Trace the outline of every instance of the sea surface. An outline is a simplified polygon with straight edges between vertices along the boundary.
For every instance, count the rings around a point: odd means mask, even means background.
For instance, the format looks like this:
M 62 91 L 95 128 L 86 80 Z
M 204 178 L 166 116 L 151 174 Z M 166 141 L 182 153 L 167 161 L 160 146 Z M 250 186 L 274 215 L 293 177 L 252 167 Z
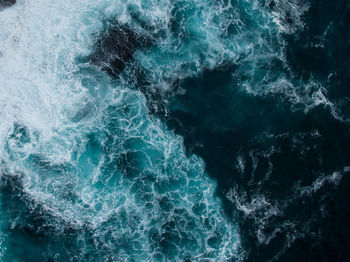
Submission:
M 350 0 L 39 0 L 0 0 L 0 262 L 35 262 L 194 261 L 350 261 Z

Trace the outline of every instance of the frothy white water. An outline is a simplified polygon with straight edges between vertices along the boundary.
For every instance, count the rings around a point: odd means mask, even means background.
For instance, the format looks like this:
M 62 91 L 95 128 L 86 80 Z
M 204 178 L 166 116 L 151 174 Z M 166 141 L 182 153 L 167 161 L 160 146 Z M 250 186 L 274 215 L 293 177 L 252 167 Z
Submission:
M 302 20 L 302 15 L 306 13 L 310 7 L 308 1 L 294 0 L 269 0 L 264 4 L 272 10 L 272 14 L 274 18 L 274 22 L 278 25 L 281 31 L 288 34 L 294 33 L 300 30 L 304 27 L 304 23 Z
M 79 15 L 79 3 L 75 6 L 70 3 L 57 3 L 45 1 L 19 1 L 14 7 L 4 10 L 0 17 L 1 29 L 1 49 L 2 57 L 0 58 L 2 83 L 0 91 L 1 107 L 1 120 L 3 124 L 1 130 L 1 145 L 5 143 L 14 123 L 20 123 L 29 128 L 30 132 L 37 131 L 40 136 L 40 141 L 49 140 L 65 128 L 71 125 L 69 117 L 75 113 L 87 98 L 87 90 L 81 85 L 80 80 L 72 77 L 75 69 L 74 59 L 77 55 L 90 49 L 87 43 L 89 35 L 88 28 L 83 22 L 78 20 L 80 24 L 74 23 Z M 57 151 L 54 158 L 60 158 L 67 159 L 69 155 L 64 145 Z M 0 157 L 6 157 L 3 151 Z M 56 156 L 61 151 L 61 157 Z M 41 146 L 37 144 L 31 146 Z
M 153 1 L 147 4 L 142 1 L 30 1 L 21 0 L 13 7 L 0 12 L 0 120 L 2 124 L 0 128 L 0 159 L 3 164 L 2 176 L 13 176 L 20 180 L 19 194 L 30 210 L 40 209 L 47 219 L 46 223 L 53 227 L 52 234 L 61 234 L 69 227 L 81 233 L 76 243 L 84 242 L 76 251 L 81 257 L 78 261 L 85 261 L 81 254 L 92 248 L 85 246 L 92 241 L 101 259 L 127 260 L 132 257 L 139 260 L 148 256 L 149 260 L 164 259 L 168 256 L 178 260 L 191 255 L 194 259 L 215 258 L 223 260 L 237 255 L 239 238 L 236 227 L 225 218 L 219 202 L 214 196 L 215 183 L 206 176 L 202 160 L 195 156 L 186 156 L 182 139 L 166 129 L 161 122 L 149 115 L 143 95 L 133 90 L 121 80 L 116 82 L 88 64 L 78 64 L 77 59 L 88 55 L 92 52 L 95 35 L 103 30 L 103 21 L 118 18 L 119 22 L 131 24 L 135 30 L 144 30 L 139 24 L 134 22 L 131 13 L 139 12 L 144 20 L 156 29 L 169 23 L 169 13 L 173 4 L 169 1 Z M 2 250 L 6 250 L 8 234 L 4 233 L 1 237 Z M 21 223 L 20 218 L 13 220 L 10 228 L 17 228 Z M 94 239 L 84 241 L 86 227 Z M 164 254 L 161 244 L 166 242 L 170 251 Z M 3 228 L 9 221 L 3 220 Z

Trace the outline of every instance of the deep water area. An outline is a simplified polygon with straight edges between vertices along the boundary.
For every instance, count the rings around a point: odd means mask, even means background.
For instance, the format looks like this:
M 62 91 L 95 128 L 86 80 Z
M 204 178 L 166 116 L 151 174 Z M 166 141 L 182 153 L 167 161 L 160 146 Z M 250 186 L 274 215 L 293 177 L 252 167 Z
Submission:
M 328 1 L 296 0 L 32 0 L 2 1 L 0 7 L 0 262 L 56 262 L 173 261 L 350 261 L 350 2 L 346 0 Z

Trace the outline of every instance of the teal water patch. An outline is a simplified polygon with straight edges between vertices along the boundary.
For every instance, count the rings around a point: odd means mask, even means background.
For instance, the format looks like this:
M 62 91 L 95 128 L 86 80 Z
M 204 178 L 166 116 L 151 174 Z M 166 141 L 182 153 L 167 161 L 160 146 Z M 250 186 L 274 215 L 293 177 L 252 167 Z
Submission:
M 287 58 L 288 37 L 303 30 L 304 23 L 301 18 L 308 10 L 309 4 L 297 1 L 176 1 L 171 9 L 171 18 L 165 28 L 164 34 L 159 37 L 156 45 L 146 50 L 138 50 L 135 55 L 136 64 L 143 72 L 147 87 L 145 93 L 153 93 L 158 92 L 166 101 L 173 95 L 186 93 L 186 89 L 176 88 L 178 82 L 184 79 L 198 76 L 205 71 L 212 70 L 221 67 L 235 68 L 231 77 L 237 80 L 237 88 L 250 95 L 263 97 L 268 96 L 283 97 L 290 105 L 292 110 L 302 110 L 306 112 L 320 105 L 327 107 L 335 117 L 340 118 L 335 104 L 328 98 L 325 86 L 319 81 L 311 76 L 304 78 L 299 75 L 295 75 Z M 127 70 L 127 74 L 133 74 L 136 65 Z M 165 25 L 160 25 L 159 30 L 163 29 Z
M 40 261 L 47 257 L 59 261 L 73 256 L 79 261 L 112 261 L 121 260 L 142 261 L 145 257 L 150 260 L 216 258 L 235 258 L 239 240 L 236 228 L 226 220 L 214 195 L 215 185 L 204 172 L 204 163 L 196 156 L 186 157 L 181 139 L 165 129 L 160 122 L 148 116 L 143 97 L 138 93 L 127 89 L 119 90 L 119 103 L 108 104 L 99 131 L 87 135 L 81 149 L 73 152 L 71 161 L 55 165 L 45 158 L 45 154 L 31 154 L 23 160 L 11 159 L 19 165 L 23 165 L 23 176 L 13 174 L 3 175 L 2 190 L 5 199 L 2 205 L 4 212 L 8 216 L 2 220 L 6 235 L 3 244 L 6 249 L 4 260 Z M 18 241 L 30 242 L 34 251 L 29 258 L 27 252 L 18 245 Z
M 239 260 L 240 239 L 236 225 L 224 215 L 220 201 L 214 194 L 216 184 L 205 171 L 205 164 L 197 155 L 186 155 L 182 138 L 171 131 L 158 119 L 149 114 L 144 95 L 125 80 L 124 76 L 111 78 L 97 67 L 81 60 L 93 53 L 98 36 L 104 29 L 104 22 L 116 18 L 138 33 L 145 29 L 142 20 L 149 25 L 148 32 L 157 34 L 158 26 L 167 23 L 172 5 L 169 1 L 157 1 L 149 5 L 141 2 L 116 3 L 103 1 L 94 3 L 76 2 L 50 2 L 46 1 L 28 2 L 21 1 L 0 17 L 2 43 L 0 49 L 3 54 L 0 62 L 2 67 L 1 106 L 0 116 L 3 123 L 0 132 L 2 149 L 1 154 L 1 261 L 106 261 L 229 260 Z

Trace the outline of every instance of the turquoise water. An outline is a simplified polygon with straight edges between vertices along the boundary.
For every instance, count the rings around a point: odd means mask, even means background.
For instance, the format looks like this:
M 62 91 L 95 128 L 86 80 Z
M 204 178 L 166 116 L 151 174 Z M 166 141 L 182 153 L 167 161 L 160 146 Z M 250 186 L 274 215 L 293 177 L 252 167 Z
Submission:
M 0 9 L 0 150 L 1 172 L 0 261 L 285 261 L 292 254 L 310 261 L 327 237 L 322 230 L 329 221 L 319 217 L 330 212 L 330 222 L 339 216 L 331 214 L 326 195 L 332 195 L 350 169 L 348 152 L 340 145 L 348 143 L 347 99 L 340 100 L 346 91 L 332 92 L 333 78 L 344 69 L 337 60 L 331 68 L 317 68 L 306 55 L 311 53 L 304 44 L 305 35 L 328 33 L 329 24 L 317 26 L 319 11 L 313 2 L 290 1 L 200 0 L 124 0 L 87 1 L 18 0 L 13 6 Z M 316 244 L 316 248 L 306 252 L 293 245 L 299 241 Z M 322 34 L 311 48 L 323 49 L 326 41 Z M 332 53 L 325 61 L 342 56 Z M 315 216 L 304 215 L 307 210 L 313 210 Z M 331 24 L 338 25 L 330 13 Z M 336 45 L 328 50 L 340 49 Z
M 144 95 L 121 77 L 113 79 L 88 62 L 78 62 L 93 52 L 94 38 L 109 26 L 105 21 L 119 19 L 123 23 L 128 23 L 137 30 L 143 30 L 132 22 L 131 10 L 143 8 L 145 16 L 140 18 L 154 26 L 156 30 L 164 30 L 172 4 L 163 0 L 147 5 L 135 2 L 122 4 L 116 1 L 87 2 L 19 1 L 16 5 L 1 12 L 1 64 L 1 116 L 3 124 L 1 130 L 2 191 L 1 244 L 2 261 L 124 261 L 195 259 L 215 258 L 222 259 L 235 257 L 240 244 L 237 226 L 225 217 L 218 198 L 213 195 L 217 184 L 205 173 L 205 164 L 197 155 L 186 155 L 182 139 L 149 113 Z M 185 56 L 175 63 L 187 63 Z

